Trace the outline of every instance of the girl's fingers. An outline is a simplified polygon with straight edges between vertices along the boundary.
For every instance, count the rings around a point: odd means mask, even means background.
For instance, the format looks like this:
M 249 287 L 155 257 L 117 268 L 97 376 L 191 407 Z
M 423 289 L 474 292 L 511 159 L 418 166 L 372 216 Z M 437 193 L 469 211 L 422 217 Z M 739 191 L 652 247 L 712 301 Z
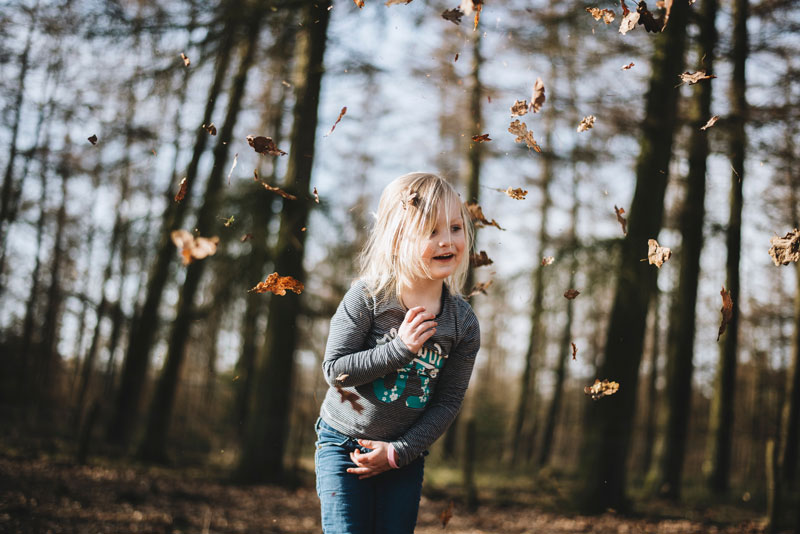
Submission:
M 405 321 L 409 323 L 421 312 L 422 312 L 426 309 L 422 306 L 416 306 L 418 307 L 411 308 L 406 312 Z
M 432 321 L 435 317 L 435 314 L 429 313 L 418 313 L 410 323 L 411 328 L 416 328 L 424 322 Z

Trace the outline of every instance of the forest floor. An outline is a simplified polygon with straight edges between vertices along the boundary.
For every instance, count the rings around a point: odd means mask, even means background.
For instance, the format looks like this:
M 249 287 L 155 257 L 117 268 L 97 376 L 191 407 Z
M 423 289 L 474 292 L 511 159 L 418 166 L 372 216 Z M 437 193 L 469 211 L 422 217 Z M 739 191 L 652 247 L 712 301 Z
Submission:
M 318 502 L 312 480 L 293 488 L 264 485 L 238 487 L 200 470 L 160 468 L 144 466 L 121 466 L 110 463 L 81 466 L 56 457 L 26 455 L 0 448 L 0 533 L 120 533 L 137 532 L 160 533 L 320 533 Z M 424 534 L 448 532 L 454 534 L 503 533 L 764 533 L 761 517 L 738 508 L 708 510 L 660 509 L 658 513 L 651 510 L 630 517 L 612 513 L 590 517 L 557 511 L 551 504 L 537 505 L 536 501 L 528 502 L 518 490 L 509 497 L 494 491 L 486 492 L 484 503 L 470 514 L 456 503 L 451 521 L 443 528 L 440 517 L 452 499 L 445 488 L 430 488 L 428 482 L 421 505 L 417 533 Z

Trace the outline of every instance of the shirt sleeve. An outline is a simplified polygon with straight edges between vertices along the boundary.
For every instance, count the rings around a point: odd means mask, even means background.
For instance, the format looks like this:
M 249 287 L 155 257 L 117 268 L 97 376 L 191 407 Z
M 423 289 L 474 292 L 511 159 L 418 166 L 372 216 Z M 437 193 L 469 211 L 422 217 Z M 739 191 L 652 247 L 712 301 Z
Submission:
M 397 465 L 401 467 L 413 461 L 446 431 L 460 410 L 480 345 L 480 328 L 476 317 L 470 308 L 465 325 L 465 335 L 448 357 L 447 362 L 444 366 L 431 403 L 410 429 L 397 440 L 391 443 L 395 450 Z
M 329 334 L 322 366 L 326 381 L 330 386 L 353 387 L 368 383 L 397 370 L 412 361 L 415 356 L 399 338 L 395 338 L 388 343 L 364 350 L 368 334 L 371 330 L 374 313 L 370 303 L 371 299 L 366 293 L 362 284 L 355 284 L 345 295 L 331 320 Z M 335 380 L 342 375 L 347 376 L 339 380 Z

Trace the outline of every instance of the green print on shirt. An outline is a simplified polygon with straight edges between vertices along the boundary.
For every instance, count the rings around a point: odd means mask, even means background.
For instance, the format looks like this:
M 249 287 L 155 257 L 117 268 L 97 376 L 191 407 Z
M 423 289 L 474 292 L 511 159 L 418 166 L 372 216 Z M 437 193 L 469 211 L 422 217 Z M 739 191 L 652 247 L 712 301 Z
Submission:
M 402 396 L 408 381 L 409 375 L 414 374 L 419 376 L 422 395 L 418 396 L 409 396 L 405 402 L 406 406 L 417 409 L 423 408 L 428 402 L 430 395 L 429 385 L 431 378 L 435 378 L 442 367 L 447 356 L 442 356 L 439 344 L 434 344 L 435 348 L 421 347 L 413 361 L 398 370 L 393 387 L 388 388 L 386 382 L 387 377 L 382 377 L 373 381 L 373 389 L 377 398 L 383 402 L 388 403 L 394 402 Z M 393 330 L 377 343 L 382 344 L 388 342 L 397 332 Z

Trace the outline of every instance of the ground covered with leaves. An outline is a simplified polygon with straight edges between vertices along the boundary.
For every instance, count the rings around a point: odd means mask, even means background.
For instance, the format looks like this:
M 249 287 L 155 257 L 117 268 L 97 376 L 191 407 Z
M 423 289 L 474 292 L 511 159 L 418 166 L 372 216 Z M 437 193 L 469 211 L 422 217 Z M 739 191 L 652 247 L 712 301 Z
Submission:
M 197 470 L 93 465 L 83 466 L 46 457 L 27 457 L 0 452 L 0 533 L 110 533 L 133 532 L 170 533 L 319 533 L 320 529 L 317 497 L 312 484 L 306 483 L 294 488 L 271 486 L 237 486 Z M 691 520 L 674 517 L 625 517 L 610 513 L 595 517 L 561 514 L 519 501 L 487 497 L 475 512 L 469 513 L 456 503 L 446 527 L 442 527 L 442 515 L 452 500 L 445 490 L 435 488 L 423 497 L 417 532 L 422 533 L 612 533 L 747 533 L 764 532 L 758 517 L 720 519 L 710 514 L 696 514 Z

